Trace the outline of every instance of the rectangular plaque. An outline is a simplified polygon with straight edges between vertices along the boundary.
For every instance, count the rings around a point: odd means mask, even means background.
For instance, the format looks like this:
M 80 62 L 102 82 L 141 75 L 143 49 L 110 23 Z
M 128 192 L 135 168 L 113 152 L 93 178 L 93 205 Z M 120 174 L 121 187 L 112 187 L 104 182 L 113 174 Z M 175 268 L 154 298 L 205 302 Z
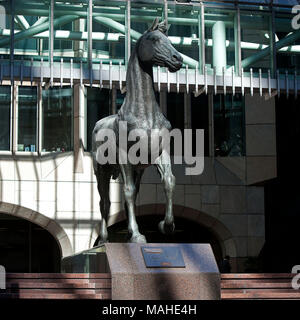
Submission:
M 183 257 L 179 247 L 177 246 L 169 246 L 149 247 L 143 246 L 141 248 L 146 267 L 149 268 L 185 268 L 185 265 Z

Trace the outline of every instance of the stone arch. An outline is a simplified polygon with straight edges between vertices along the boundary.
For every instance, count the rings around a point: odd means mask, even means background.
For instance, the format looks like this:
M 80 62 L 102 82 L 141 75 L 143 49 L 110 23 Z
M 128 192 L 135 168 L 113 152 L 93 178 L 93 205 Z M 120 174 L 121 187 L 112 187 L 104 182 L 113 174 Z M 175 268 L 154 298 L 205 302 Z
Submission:
M 221 246 L 223 255 L 228 255 L 231 257 L 237 257 L 237 251 L 236 244 L 231 233 L 225 225 L 216 218 L 211 216 L 204 212 L 191 208 L 179 205 L 173 204 L 173 210 L 174 216 L 182 217 L 195 222 L 205 227 L 214 234 L 219 241 Z M 144 204 L 146 205 L 137 206 L 136 211 L 136 216 L 151 215 L 155 214 L 158 215 L 164 215 L 165 211 L 165 204 Z M 114 224 L 122 221 L 126 219 L 125 211 L 123 210 L 109 217 L 108 224 L 109 227 Z
M 0 212 L 6 214 L 15 216 L 29 221 L 40 226 L 49 232 L 54 238 L 58 244 L 62 258 L 63 257 L 73 254 L 73 251 L 71 243 L 66 233 L 62 227 L 55 221 L 38 212 L 25 207 L 9 203 L 4 202 L 0 202 Z

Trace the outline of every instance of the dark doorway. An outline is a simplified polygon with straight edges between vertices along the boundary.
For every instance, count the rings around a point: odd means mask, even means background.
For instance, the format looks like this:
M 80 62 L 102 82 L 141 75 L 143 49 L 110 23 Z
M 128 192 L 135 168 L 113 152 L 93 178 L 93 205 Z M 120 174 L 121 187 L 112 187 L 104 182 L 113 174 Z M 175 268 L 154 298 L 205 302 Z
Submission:
M 163 235 L 158 230 L 158 223 L 165 217 L 158 215 L 149 215 L 147 216 L 137 217 L 137 223 L 138 223 L 140 232 L 145 235 L 148 243 L 207 243 L 211 244 L 215 257 L 218 263 L 222 260 L 222 250 L 218 240 L 215 235 L 211 233 L 208 229 L 190 220 L 178 217 L 176 217 L 176 230 L 174 235 Z M 127 242 L 127 221 L 124 221 L 117 223 L 108 228 L 110 242 Z
M 37 225 L 26 220 L 9 215 L 0 213 L 0 265 L 4 266 L 7 272 L 12 272 L 25 273 L 29 272 L 44 273 L 60 272 L 60 264 L 61 256 L 59 247 L 56 241 L 48 231 Z

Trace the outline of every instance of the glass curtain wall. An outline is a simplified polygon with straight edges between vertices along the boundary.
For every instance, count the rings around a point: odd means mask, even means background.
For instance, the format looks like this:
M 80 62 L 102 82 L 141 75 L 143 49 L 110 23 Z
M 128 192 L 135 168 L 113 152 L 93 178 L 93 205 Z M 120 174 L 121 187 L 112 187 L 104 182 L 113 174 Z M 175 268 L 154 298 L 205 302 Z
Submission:
M 244 98 L 241 94 L 229 95 L 219 94 L 213 97 L 214 105 L 214 134 L 215 156 L 245 156 L 245 123 Z
M 11 105 L 11 87 L 9 86 L 0 86 L 0 115 L 1 113 L 0 120 L 0 150 L 7 151 L 11 150 L 10 149 L 10 127 Z
M 92 28 L 93 32 L 93 41 L 92 45 L 93 51 L 93 59 L 115 59 L 119 60 L 124 64 L 125 50 L 125 38 L 124 33 L 121 32 L 126 24 L 125 22 L 126 16 L 126 1 L 113 1 L 107 2 L 103 1 L 102 3 L 96 3 L 93 7 L 93 13 L 97 16 L 94 16 Z M 112 23 L 117 20 L 117 24 L 120 28 L 116 27 L 116 24 Z
M 73 89 L 68 87 L 58 88 L 53 87 L 42 91 L 42 107 L 43 111 L 42 138 L 42 152 L 60 152 L 71 151 L 73 147 Z
M 18 151 L 27 151 L 34 152 L 38 151 L 37 148 L 37 87 L 19 86 L 18 91 Z
M 266 49 L 267 50 L 271 48 L 272 38 L 272 33 L 271 14 L 268 6 L 262 7 L 253 10 L 244 10 L 244 7 L 241 7 L 241 44 L 242 66 L 245 72 L 249 72 L 251 67 L 254 73 L 258 73 L 261 68 L 262 73 L 267 74 L 268 70 L 272 70 L 273 62 L 271 52 L 265 55 L 261 55 L 261 52 Z
M 109 115 L 110 103 L 110 90 L 106 89 L 99 90 L 99 88 L 87 88 L 87 151 L 92 151 L 92 132 L 96 123 L 96 122 Z
M 275 14 L 275 21 L 276 41 L 279 42 L 286 41 L 288 38 L 288 45 L 282 47 L 278 50 L 276 55 L 277 59 L 277 70 L 283 75 L 287 70 L 290 75 L 292 75 L 296 72 L 299 76 L 300 70 L 300 38 L 295 36 L 299 30 L 295 30 L 292 25 L 290 12 L 287 11 L 286 13 L 277 11 Z
M 236 49 L 235 28 L 237 28 L 235 23 L 236 15 L 236 10 L 227 10 L 206 6 L 205 9 L 205 56 L 207 69 L 209 74 L 213 74 L 213 69 L 215 68 L 218 75 L 222 75 L 224 67 L 225 72 L 229 72 L 232 67 L 238 68 L 235 65 Z

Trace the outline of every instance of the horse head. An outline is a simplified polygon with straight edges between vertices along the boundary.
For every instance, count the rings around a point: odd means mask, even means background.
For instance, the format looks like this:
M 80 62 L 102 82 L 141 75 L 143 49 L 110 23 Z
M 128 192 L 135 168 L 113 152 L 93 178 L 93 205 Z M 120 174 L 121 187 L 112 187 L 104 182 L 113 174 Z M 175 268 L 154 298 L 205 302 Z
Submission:
M 166 34 L 168 28 L 164 21 L 160 23 L 159 22 L 158 18 L 156 18 L 153 23 L 151 27 L 146 31 L 138 41 L 136 47 L 139 60 L 144 64 L 152 65 L 156 65 L 164 67 L 167 67 L 170 72 L 176 72 L 181 68 L 183 59 L 179 52 L 175 49 L 168 38 Z

